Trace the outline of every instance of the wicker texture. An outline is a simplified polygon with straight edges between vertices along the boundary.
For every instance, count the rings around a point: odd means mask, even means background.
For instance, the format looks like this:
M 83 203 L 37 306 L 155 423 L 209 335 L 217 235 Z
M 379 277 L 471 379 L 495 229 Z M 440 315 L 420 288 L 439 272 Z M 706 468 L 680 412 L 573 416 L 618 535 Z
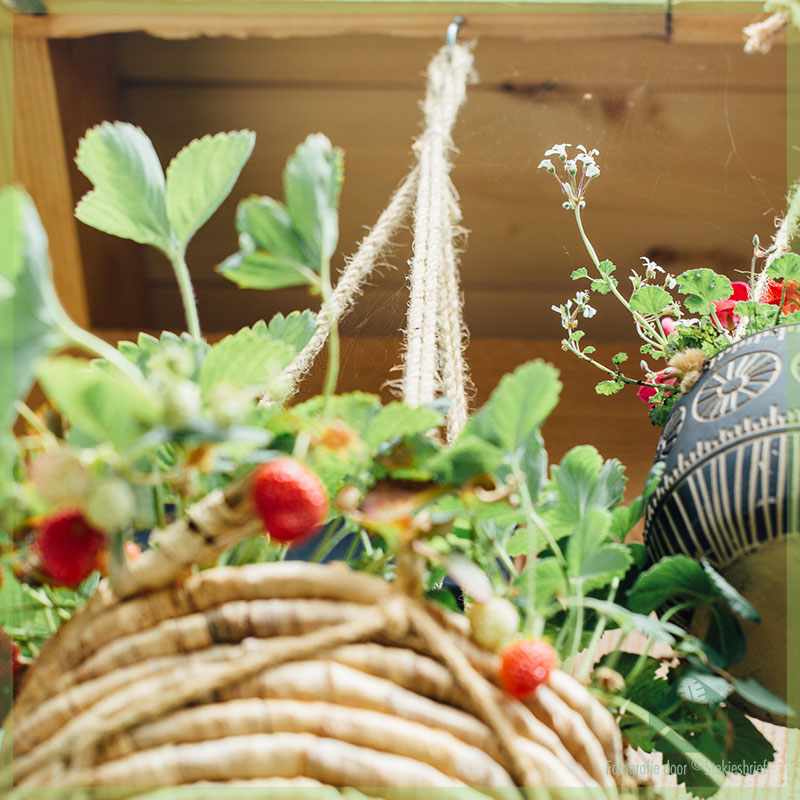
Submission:
M 128 786 L 133 794 L 165 786 L 218 784 L 381 787 L 381 797 L 392 787 L 427 786 L 482 787 L 459 796 L 485 797 L 489 787 L 537 786 L 589 788 L 604 792 L 615 787 L 606 764 L 622 759 L 619 731 L 608 713 L 580 684 L 558 671 L 527 706 L 507 696 L 494 683 L 498 657 L 472 643 L 465 618 L 411 600 L 380 579 L 333 566 L 290 562 L 205 570 L 177 585 L 119 601 L 104 582 L 88 606 L 49 641 L 20 691 L 14 710 L 14 775 L 18 786 Z

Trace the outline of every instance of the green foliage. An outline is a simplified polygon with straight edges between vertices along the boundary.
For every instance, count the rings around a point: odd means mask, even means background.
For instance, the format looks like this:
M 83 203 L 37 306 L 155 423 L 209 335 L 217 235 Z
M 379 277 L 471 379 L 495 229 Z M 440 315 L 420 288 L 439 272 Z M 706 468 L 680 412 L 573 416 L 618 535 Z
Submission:
M 79 144 L 76 160 L 78 167 L 95 187 L 80 200 L 75 211 L 77 218 L 86 224 L 113 235 L 156 247 L 172 258 L 176 252 L 182 252 L 195 232 L 213 214 L 228 195 L 252 149 L 255 136 L 249 131 L 222 133 L 193 141 L 179 152 L 169 165 L 166 178 L 151 141 L 139 127 L 123 122 L 105 122 L 87 131 Z
M 166 210 L 171 229 L 181 248 L 185 248 L 192 236 L 215 212 L 230 193 L 252 151 L 255 141 L 255 134 L 247 130 L 206 136 L 187 145 L 171 161 L 166 172 Z
M 274 315 L 268 325 L 268 332 L 273 339 L 281 341 L 291 347 L 297 355 L 310 341 L 317 328 L 317 315 L 308 309 L 301 311 L 294 311 L 285 316 L 280 313 Z
M 267 393 L 278 377 L 282 369 L 290 363 L 296 353 L 290 345 L 272 337 L 264 321 L 250 328 L 245 327 L 214 344 L 210 349 L 199 374 L 199 383 L 203 399 L 208 398 L 215 387 L 223 383 L 249 390 L 255 393 Z
M 592 508 L 578 521 L 568 539 L 566 551 L 567 573 L 570 578 L 581 582 L 583 591 L 588 592 L 606 586 L 615 578 L 622 578 L 632 562 L 632 557 L 625 546 L 618 543 L 608 543 L 611 516 L 608 511 L 598 508 Z
M 665 290 L 655 286 L 649 285 L 644 285 L 631 295 L 629 302 L 632 310 L 649 315 L 656 316 L 667 308 L 673 301 L 671 295 Z
M 556 369 L 541 360 L 537 360 L 518 367 L 514 372 L 503 377 L 485 406 L 471 417 L 464 431 L 478 436 L 510 453 L 522 451 L 558 402 L 561 386 Z
M 728 299 L 732 293 L 732 286 L 730 280 L 725 276 L 716 273 L 712 270 L 707 268 L 687 270 L 677 277 L 679 289 L 682 293 L 687 295 L 684 304 L 691 313 L 710 314 L 713 309 L 713 302 Z
M 785 253 L 774 260 L 767 269 L 767 277 L 777 280 L 783 280 L 800 281 L 800 255 L 793 253 Z
M 172 236 L 166 208 L 165 177 L 158 157 L 149 138 L 139 127 L 123 122 L 105 122 L 87 131 L 80 143 L 75 161 L 79 169 L 92 183 L 95 188 L 82 198 L 75 210 L 76 217 L 86 224 L 113 235 L 156 247 L 168 253 L 172 245 Z
M 52 303 L 47 302 L 53 294 L 46 236 L 35 208 L 27 194 L 17 188 L 7 187 L 0 192 L 0 363 L 3 369 L 3 379 L 0 391 L 0 431 L 6 433 L 16 416 L 13 404 L 26 396 L 34 381 L 35 367 L 38 358 L 64 340 L 58 330 Z
M 382 407 L 364 432 L 364 441 L 371 449 L 376 450 L 381 444 L 390 442 L 400 437 L 426 432 L 441 425 L 443 421 L 442 416 L 434 410 L 424 407 L 412 408 L 400 402 L 392 402 Z
M 159 411 L 153 397 L 149 396 L 119 372 L 112 372 L 84 359 L 63 356 L 43 359 L 38 365 L 37 376 L 45 392 L 54 405 L 71 423 L 76 430 L 98 443 L 108 441 L 121 450 L 147 431 L 158 419 Z
M 313 134 L 306 139 L 289 159 L 283 176 L 285 204 L 268 197 L 252 197 L 240 203 L 236 217 L 240 249 L 218 266 L 218 271 L 241 286 L 247 288 L 269 289 L 308 284 L 319 287 L 318 274 L 334 253 L 338 240 L 338 206 L 343 178 L 343 154 L 321 134 Z
M 588 270 L 584 266 L 573 271 L 571 275 L 571 280 L 576 280 L 588 277 Z
M 620 380 L 605 380 L 596 384 L 595 388 L 596 394 L 607 396 L 615 394 L 622 390 L 624 387 L 624 383 Z

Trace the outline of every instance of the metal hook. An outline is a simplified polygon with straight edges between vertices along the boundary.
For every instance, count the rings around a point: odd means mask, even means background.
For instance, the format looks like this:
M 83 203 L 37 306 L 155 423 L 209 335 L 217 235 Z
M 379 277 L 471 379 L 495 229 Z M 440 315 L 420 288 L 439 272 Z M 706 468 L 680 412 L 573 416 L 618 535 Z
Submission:
M 458 15 L 453 18 L 452 22 L 448 25 L 446 33 L 446 45 L 452 50 L 453 46 L 455 45 L 460 28 L 466 23 L 466 19 L 462 16 Z

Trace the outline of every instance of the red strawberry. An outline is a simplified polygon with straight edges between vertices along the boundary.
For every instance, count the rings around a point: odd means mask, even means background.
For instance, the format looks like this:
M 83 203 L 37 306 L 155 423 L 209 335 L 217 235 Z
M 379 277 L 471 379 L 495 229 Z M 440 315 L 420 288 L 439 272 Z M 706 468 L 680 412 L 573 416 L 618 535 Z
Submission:
M 253 477 L 251 490 L 255 506 L 271 539 L 280 542 L 295 542 L 312 534 L 323 522 L 328 510 L 328 499 L 326 491 L 318 476 L 300 463 L 290 458 L 279 458 L 259 466 Z
M 12 674 L 17 675 L 22 666 L 21 659 L 20 661 L 21 653 L 19 646 L 16 642 L 12 642 Z
M 559 665 L 556 652 L 549 644 L 541 640 L 525 639 L 516 642 L 505 649 L 502 654 L 500 669 L 500 680 L 507 692 L 513 696 L 522 699 L 532 694 L 540 684 L 547 681 L 551 671 Z
M 105 533 L 91 527 L 79 509 L 62 509 L 47 516 L 40 524 L 34 545 L 35 550 L 38 554 L 42 572 L 60 584 L 74 588 L 94 570 L 98 555 L 106 540 Z

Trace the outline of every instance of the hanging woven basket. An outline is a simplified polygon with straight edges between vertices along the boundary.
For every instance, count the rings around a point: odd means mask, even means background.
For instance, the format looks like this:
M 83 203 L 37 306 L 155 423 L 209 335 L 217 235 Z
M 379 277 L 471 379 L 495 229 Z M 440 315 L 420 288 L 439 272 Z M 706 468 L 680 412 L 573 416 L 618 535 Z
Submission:
M 50 640 L 27 677 L 14 706 L 14 777 L 18 786 L 127 786 L 134 795 L 153 787 L 244 782 L 270 785 L 511 787 L 522 784 L 550 787 L 614 787 L 608 764 L 621 764 L 621 737 L 612 716 L 585 688 L 558 670 L 527 704 L 509 697 L 494 684 L 498 657 L 471 641 L 467 619 L 406 597 L 381 579 L 336 566 L 283 562 L 206 570 L 176 585 L 119 601 L 105 581 L 87 607 Z M 487 707 L 495 709 L 511 733 L 511 751 L 506 748 Z M 456 675 L 452 663 L 463 665 Z

